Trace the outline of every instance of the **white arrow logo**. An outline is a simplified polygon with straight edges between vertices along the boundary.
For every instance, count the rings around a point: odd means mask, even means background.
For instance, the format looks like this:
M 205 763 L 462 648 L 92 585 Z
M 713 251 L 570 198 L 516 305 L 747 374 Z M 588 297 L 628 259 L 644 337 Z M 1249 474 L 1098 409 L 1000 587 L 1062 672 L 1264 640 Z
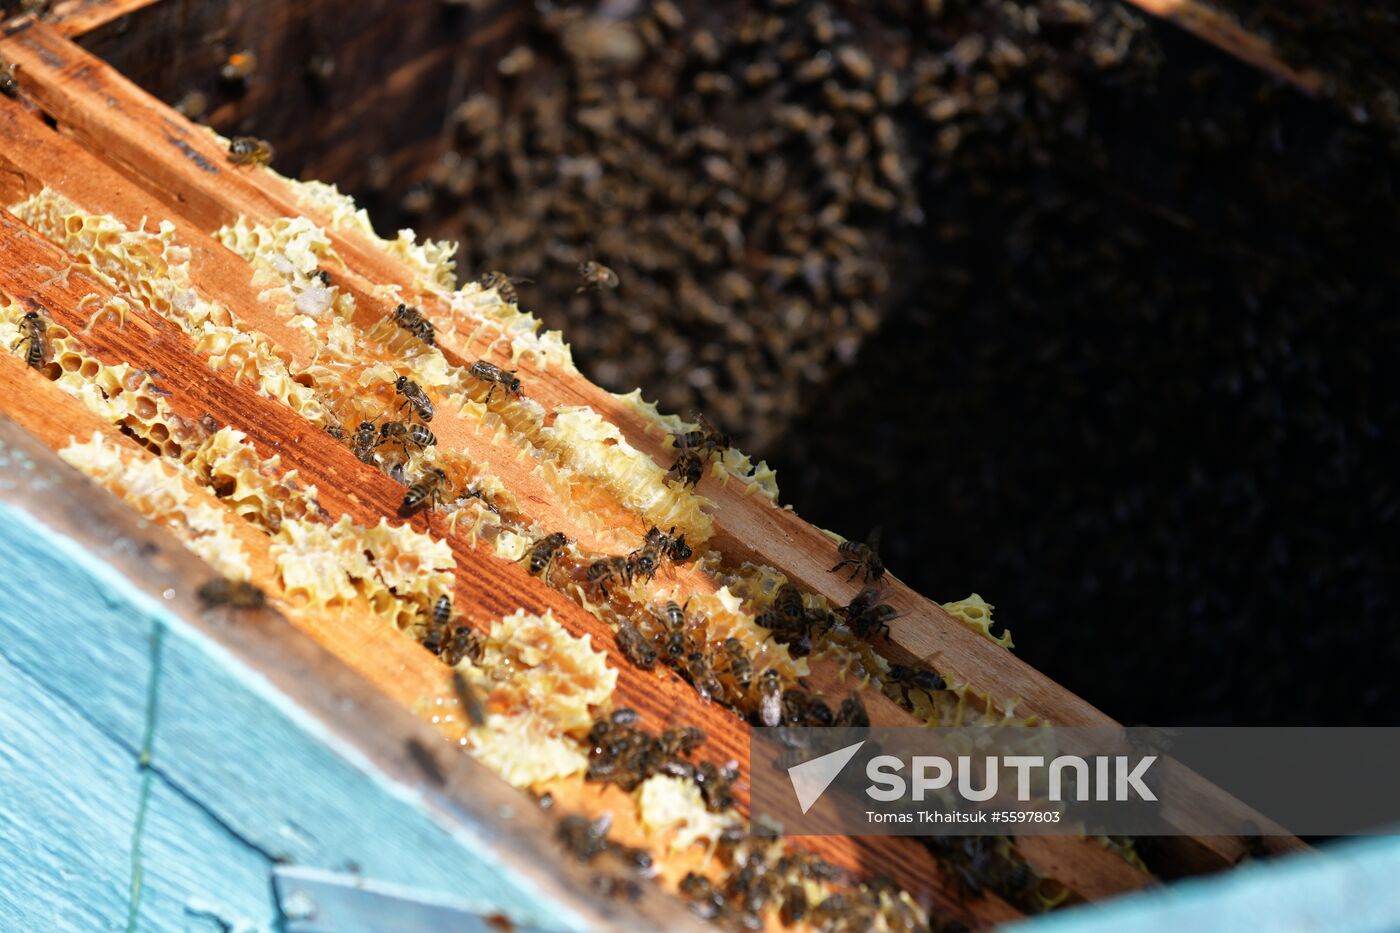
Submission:
M 803 814 L 807 813 L 865 742 L 862 741 L 789 768 L 788 773 Z

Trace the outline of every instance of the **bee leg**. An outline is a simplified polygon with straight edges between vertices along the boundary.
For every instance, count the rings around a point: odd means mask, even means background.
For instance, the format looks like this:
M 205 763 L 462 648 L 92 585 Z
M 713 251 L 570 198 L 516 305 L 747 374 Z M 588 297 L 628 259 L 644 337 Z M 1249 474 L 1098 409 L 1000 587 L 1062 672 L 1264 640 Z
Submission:
M 496 385 L 492 383 L 484 400 L 483 404 L 488 404 L 491 399 L 495 389 Z

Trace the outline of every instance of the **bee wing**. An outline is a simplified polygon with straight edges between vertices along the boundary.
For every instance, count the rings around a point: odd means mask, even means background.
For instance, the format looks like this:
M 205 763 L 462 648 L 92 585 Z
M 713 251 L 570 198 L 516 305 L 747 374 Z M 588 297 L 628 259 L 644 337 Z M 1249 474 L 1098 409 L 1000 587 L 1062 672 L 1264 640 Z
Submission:
M 867 537 L 866 543 L 872 553 L 878 553 L 882 532 L 882 526 L 876 525 L 870 531 Z

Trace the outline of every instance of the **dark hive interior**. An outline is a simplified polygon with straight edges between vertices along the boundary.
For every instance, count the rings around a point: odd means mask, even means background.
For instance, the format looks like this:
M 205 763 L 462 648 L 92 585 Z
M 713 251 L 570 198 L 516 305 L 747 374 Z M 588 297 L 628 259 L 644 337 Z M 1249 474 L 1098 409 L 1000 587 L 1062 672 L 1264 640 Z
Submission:
M 1219 5 L 1274 38 L 1290 63 L 1328 73 L 1327 98 L 1314 100 L 1121 3 L 1072 0 L 1025 2 L 460 4 L 408 2 L 250 4 L 179 24 L 186 44 L 165 57 L 133 53 L 115 27 L 84 40 L 129 76 L 220 128 L 269 137 L 283 172 L 337 181 L 369 206 L 377 225 L 461 240 L 463 276 L 500 270 L 518 279 L 521 303 L 567 334 L 583 371 L 610 389 L 638 387 L 671 411 L 703 410 L 779 471 L 784 499 L 810 520 L 858 538 L 880 524 L 887 564 L 916 588 L 945 601 L 976 590 L 993 602 L 1025 659 L 1123 721 L 1389 723 L 1397 711 L 1395 635 L 1400 404 L 1387 376 L 1397 365 L 1397 207 L 1393 21 L 1358 4 Z M 577 265 L 591 258 L 616 271 L 619 287 L 581 290 Z M 246 77 L 219 74 L 230 56 L 251 51 L 257 64 Z

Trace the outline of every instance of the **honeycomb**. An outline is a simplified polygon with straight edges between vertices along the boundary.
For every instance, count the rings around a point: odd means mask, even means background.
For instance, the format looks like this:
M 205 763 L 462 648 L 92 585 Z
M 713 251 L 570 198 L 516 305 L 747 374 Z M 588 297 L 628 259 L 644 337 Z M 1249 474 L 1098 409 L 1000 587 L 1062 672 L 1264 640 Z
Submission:
M 332 229 L 359 235 L 379 245 L 386 252 L 403 260 L 416 273 L 415 287 L 433 296 L 447 313 L 440 319 L 435 316 L 434 322 L 445 333 L 457 338 L 466 333 L 464 345 L 470 346 L 483 336 L 489 336 L 488 347 L 500 341 L 509 347 L 512 363 L 531 357 L 542 370 L 553 364 L 566 372 L 576 372 L 568 346 L 559 331 L 540 332 L 541 322 L 501 297 L 497 289 L 485 289 L 473 282 L 456 289 L 455 244 L 430 241 L 418 242 L 412 230 L 401 230 L 393 241 L 377 236 L 365 212 L 330 184 L 287 180 L 304 205 L 327 216 Z
M 374 527 L 364 527 L 343 516 L 333 523 L 316 500 L 316 487 L 300 485 L 294 470 L 282 472 L 280 455 L 263 458 L 242 432 L 228 426 L 210 435 L 190 457 L 187 469 L 233 511 L 273 535 L 271 550 L 288 597 L 318 607 L 342 606 L 359 594 L 378 614 L 392 620 L 398 628 L 407 628 L 432 606 L 440 595 L 450 592 L 455 561 L 447 543 L 406 526 L 390 526 L 384 518 Z
M 197 426 L 174 414 L 166 401 L 164 391 L 157 386 L 151 373 L 123 363 L 106 365 L 81 349 L 81 345 L 66 328 L 48 320 L 46 330 L 49 347 L 48 361 L 42 372 L 101 418 L 108 421 L 152 451 L 166 457 L 180 457 L 186 449 L 198 443 L 201 433 Z M 19 305 L 12 303 L 0 307 L 0 341 L 7 347 L 14 347 L 20 339 L 19 323 L 27 310 Z M 130 307 L 123 299 L 117 298 L 98 309 L 98 313 L 124 313 Z
M 713 522 L 704 508 L 710 502 L 695 493 L 667 484 L 664 470 L 627 443 L 618 429 L 586 406 L 557 408 L 552 426 L 544 429 L 545 444 L 575 470 L 598 481 L 614 493 L 627 508 L 643 516 L 648 523 L 662 529 L 676 528 L 695 547 L 701 547 L 713 535 Z
M 635 791 L 641 826 L 673 851 L 685 850 L 698 842 L 716 843 L 726 828 L 740 823 L 730 812 L 716 814 L 708 811 L 699 787 L 692 781 L 667 775 L 654 775 L 643 782 Z
M 1014 647 L 1010 630 L 1004 628 L 1001 636 L 994 636 L 991 632 L 993 606 L 985 601 L 980 595 L 974 593 L 963 599 L 942 604 L 942 608 L 952 616 L 962 622 L 974 631 L 1005 648 L 1010 649 Z
M 775 471 L 764 460 L 755 465 L 751 458 L 735 447 L 730 447 L 720 456 L 712 460 L 710 472 L 723 480 L 736 479 L 745 485 L 745 495 L 756 490 L 777 505 L 779 493 Z M 640 388 L 624 394 L 613 393 L 613 397 L 664 434 L 676 436 L 698 428 L 699 424 L 686 421 L 678 416 L 662 414 L 655 403 L 647 402 L 642 396 Z M 668 446 L 673 446 L 668 438 Z
M 86 212 L 65 197 L 46 189 L 10 207 L 11 211 L 59 245 L 76 260 L 86 266 L 114 290 L 140 299 L 141 303 L 190 335 L 198 351 L 209 354 L 208 366 L 217 371 L 227 369 L 237 378 L 253 382 L 265 396 L 282 402 L 309 419 L 321 423 L 327 415 L 314 389 L 298 382 L 265 336 L 235 328 L 232 314 L 223 305 L 208 301 L 192 286 L 189 271 L 189 249 L 174 242 L 175 227 L 168 221 L 159 222 L 156 232 L 128 229 L 113 217 Z M 107 315 L 104 308 L 93 314 L 93 322 Z
M 57 452 L 62 459 L 137 509 L 142 515 L 167 529 L 188 548 L 226 577 L 236 580 L 249 580 L 251 573 L 248 556 L 225 511 L 195 500 L 191 482 L 177 467 L 105 440 L 96 430 L 89 441 L 74 441 Z
M 597 712 L 610 710 L 618 672 L 607 666 L 604 653 L 592 647 L 588 636 L 573 636 L 547 612 L 542 616 L 519 611 L 493 623 L 479 661 L 463 660 L 457 668 L 482 698 L 486 716 L 482 726 L 466 727 L 456 699 L 443 696 L 436 698 L 434 721 L 512 785 L 532 788 L 558 778 L 580 775 L 587 767 L 586 747 L 582 742 Z

